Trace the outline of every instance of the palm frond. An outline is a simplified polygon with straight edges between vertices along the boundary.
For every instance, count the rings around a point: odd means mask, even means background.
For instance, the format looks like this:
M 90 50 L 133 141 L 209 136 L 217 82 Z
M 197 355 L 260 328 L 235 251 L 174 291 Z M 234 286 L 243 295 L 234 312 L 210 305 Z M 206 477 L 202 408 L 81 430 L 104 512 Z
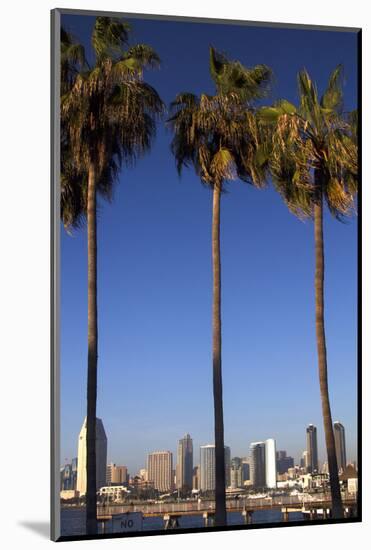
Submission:
M 342 109 L 343 105 L 343 98 L 341 82 L 342 80 L 343 69 L 342 65 L 338 65 L 331 74 L 329 80 L 327 88 L 324 93 L 321 99 L 321 106 L 326 109 L 332 112 L 340 113 Z
M 219 94 L 236 94 L 243 101 L 250 103 L 265 96 L 267 94 L 272 75 L 271 69 L 265 65 L 258 65 L 252 68 L 246 68 L 238 61 L 230 61 L 222 53 L 218 52 L 212 47 L 210 47 L 210 73 L 214 81 Z
M 130 29 L 130 25 L 126 22 L 120 19 L 111 17 L 99 16 L 96 19 L 92 35 L 92 45 L 98 61 L 101 61 L 108 57 L 116 58 L 118 56 L 123 53 L 123 47 L 128 43 L 128 36 Z
M 149 150 L 156 132 L 156 123 L 164 111 L 164 105 L 156 90 L 144 81 L 142 73 L 143 64 L 156 65 L 157 55 L 150 47 L 141 45 L 133 46 L 126 51 L 123 49 L 128 37 L 129 26 L 121 20 L 110 18 L 98 17 L 92 35 L 92 39 L 96 53 L 96 60 L 91 68 L 80 68 L 68 87 L 64 90 L 61 98 L 62 170 L 62 219 L 68 227 L 79 227 L 83 221 L 86 214 L 86 183 L 89 166 L 94 165 L 97 177 L 97 191 L 99 196 L 106 200 L 111 200 L 114 186 L 121 167 L 131 165 L 143 154 Z M 121 64 L 133 58 L 135 51 L 138 57 L 138 66 L 133 70 L 123 70 Z M 80 51 L 75 49 L 72 53 L 77 57 Z M 72 42 L 67 35 L 70 48 Z
M 331 214 L 339 220 L 354 211 L 354 200 L 357 189 L 358 164 L 357 133 L 357 117 L 355 112 L 347 116 L 343 114 L 341 84 L 342 68 L 340 65 L 330 74 L 329 83 L 319 103 L 317 89 L 306 70 L 301 71 L 298 75 L 300 102 L 299 108 L 284 100 L 277 102 L 270 107 L 262 107 L 257 114 L 257 119 L 260 126 L 268 133 L 271 145 L 269 152 L 268 166 L 275 186 L 292 212 L 300 217 L 311 216 L 314 202 L 318 192 L 318 185 L 314 177 L 315 172 L 321 173 L 321 192 Z M 260 162 L 265 162 L 266 156 L 260 152 Z

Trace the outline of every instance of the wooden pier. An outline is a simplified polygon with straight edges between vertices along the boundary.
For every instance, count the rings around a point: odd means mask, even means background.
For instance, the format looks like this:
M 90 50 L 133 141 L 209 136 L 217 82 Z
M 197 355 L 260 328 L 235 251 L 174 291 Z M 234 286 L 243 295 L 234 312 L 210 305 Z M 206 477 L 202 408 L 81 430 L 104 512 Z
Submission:
M 202 516 L 206 528 L 214 525 L 215 501 L 192 501 L 153 503 L 114 505 L 98 506 L 98 521 L 105 525 L 116 515 L 134 512 L 141 512 L 143 518 L 162 517 L 164 522 L 164 529 L 175 529 L 179 527 L 181 516 Z M 290 496 L 286 497 L 261 498 L 253 499 L 243 498 L 226 500 L 227 512 L 241 512 L 244 524 L 248 525 L 253 523 L 253 515 L 256 510 L 279 510 L 282 514 L 282 521 L 289 521 L 290 513 L 302 512 L 304 518 L 310 520 L 331 518 L 332 501 L 328 498 L 308 499 Z M 353 498 L 343 499 L 344 516 L 348 518 L 357 516 L 357 500 Z

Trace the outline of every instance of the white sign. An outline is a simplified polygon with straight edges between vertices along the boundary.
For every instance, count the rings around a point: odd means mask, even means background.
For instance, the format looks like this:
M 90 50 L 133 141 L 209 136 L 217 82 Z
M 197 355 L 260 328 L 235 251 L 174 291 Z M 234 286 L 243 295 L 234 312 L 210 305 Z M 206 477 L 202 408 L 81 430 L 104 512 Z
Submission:
M 141 512 L 127 512 L 129 513 L 118 514 L 112 516 L 112 532 L 122 532 L 141 531 L 142 529 L 143 517 Z

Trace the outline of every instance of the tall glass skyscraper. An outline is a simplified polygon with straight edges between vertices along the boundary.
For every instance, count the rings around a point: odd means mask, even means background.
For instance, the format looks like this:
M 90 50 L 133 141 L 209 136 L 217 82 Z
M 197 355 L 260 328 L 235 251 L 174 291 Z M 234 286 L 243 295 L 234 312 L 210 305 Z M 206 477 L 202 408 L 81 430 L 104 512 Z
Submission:
M 317 428 L 313 424 L 309 424 L 306 430 L 307 440 L 308 464 L 307 469 L 308 473 L 314 473 L 318 472 L 318 458 L 317 435 Z
M 179 490 L 187 491 L 192 489 L 193 465 L 193 443 L 192 439 L 188 433 L 178 442 L 177 456 L 176 479 L 176 485 Z
M 345 434 L 345 430 L 343 425 L 337 420 L 334 424 L 334 432 L 335 442 L 336 454 L 338 469 L 345 470 L 346 466 L 346 451 Z
M 265 443 L 261 441 L 262 442 L 255 442 L 251 443 L 250 448 L 250 479 L 254 488 L 262 488 L 266 486 L 266 477 L 265 454 Z

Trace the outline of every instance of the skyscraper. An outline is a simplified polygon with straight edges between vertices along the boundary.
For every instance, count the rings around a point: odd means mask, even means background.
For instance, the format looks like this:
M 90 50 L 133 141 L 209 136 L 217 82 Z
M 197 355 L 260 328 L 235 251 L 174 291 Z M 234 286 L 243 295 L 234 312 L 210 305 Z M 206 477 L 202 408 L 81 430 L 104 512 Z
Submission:
M 231 454 L 230 447 L 226 446 L 225 447 L 225 487 L 229 487 L 231 483 L 231 475 L 230 477 L 231 469 Z
M 193 469 L 193 478 L 192 489 L 195 490 L 199 490 L 200 488 L 200 466 L 195 466 Z
M 73 489 L 72 484 L 72 468 L 71 464 L 65 464 L 65 465 L 61 470 L 61 490 L 69 490 Z
M 126 466 L 118 466 L 112 463 L 107 466 L 106 481 L 107 485 L 123 485 L 127 483 L 127 479 L 128 475 L 127 468 Z
M 259 488 L 265 487 L 266 483 L 265 450 L 265 442 L 253 442 L 250 446 L 250 479 L 254 488 Z
M 276 458 L 276 444 L 274 439 L 270 438 L 265 441 L 265 483 L 268 488 L 276 488 L 277 473 Z
M 338 421 L 334 422 L 334 432 L 335 442 L 336 454 L 338 469 L 344 471 L 346 467 L 346 451 L 345 434 L 345 430 L 343 425 Z
M 234 457 L 231 461 L 230 476 L 230 485 L 232 489 L 235 489 L 243 486 L 242 473 L 242 459 L 238 457 Z
M 244 457 L 243 456 L 241 465 L 242 475 L 242 483 L 244 486 L 244 482 L 248 480 L 250 480 L 250 458 L 246 457 Z
M 277 461 L 277 473 L 279 474 L 283 474 L 287 472 L 289 468 L 293 468 L 294 466 L 294 461 L 293 457 L 287 456 L 287 455 L 286 451 L 277 451 L 276 455 Z
M 148 481 L 154 483 L 154 488 L 161 492 L 167 492 L 173 490 L 173 454 L 169 451 L 158 451 L 148 454 Z
M 96 417 L 96 485 L 97 491 L 106 484 L 107 447 L 107 439 L 102 421 L 102 420 Z M 87 486 L 86 471 L 87 450 L 86 439 L 87 434 L 86 417 L 79 435 L 78 448 L 77 475 L 77 491 L 83 496 L 86 492 L 86 484 Z
M 178 442 L 177 457 L 176 480 L 177 488 L 184 491 L 191 490 L 192 488 L 193 462 L 193 442 L 189 434 L 187 434 Z
M 200 447 L 200 487 L 201 491 L 215 491 L 215 445 L 205 445 Z M 226 487 L 230 486 L 230 448 L 225 445 L 225 469 Z
M 77 457 L 76 457 L 72 459 L 71 465 L 72 469 L 71 473 L 72 477 L 72 484 L 71 489 L 76 490 L 77 480 L 78 462 L 78 461 Z
M 306 430 L 307 440 L 307 444 L 308 460 L 309 464 L 307 469 L 308 473 L 313 473 L 318 472 L 318 458 L 317 435 L 317 428 L 313 424 L 309 424 Z
M 300 460 L 300 466 L 305 469 L 305 472 L 308 473 L 309 465 L 309 452 L 307 451 L 303 451 L 302 456 L 302 457 Z

